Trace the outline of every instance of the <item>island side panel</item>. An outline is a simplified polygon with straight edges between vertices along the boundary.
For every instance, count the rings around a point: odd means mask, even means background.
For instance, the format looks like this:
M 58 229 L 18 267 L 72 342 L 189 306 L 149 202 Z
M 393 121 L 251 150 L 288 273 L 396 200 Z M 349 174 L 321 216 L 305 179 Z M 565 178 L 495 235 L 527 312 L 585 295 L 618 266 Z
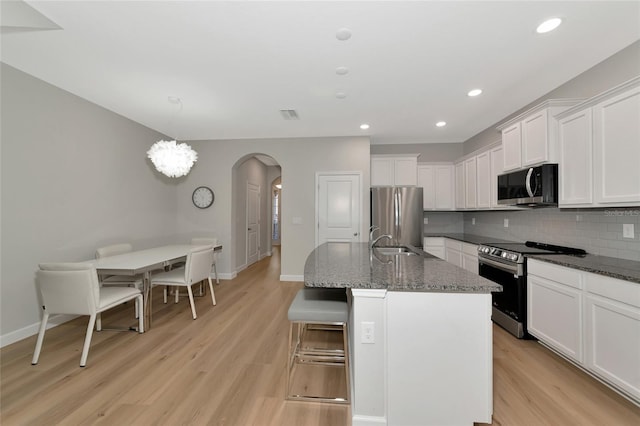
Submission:
M 386 299 L 387 321 L 387 340 L 388 424 L 396 426 L 411 425 L 471 425 L 475 422 L 491 423 L 493 404 L 491 294 L 389 292 Z
M 352 426 L 370 426 L 387 425 L 386 406 L 386 323 L 386 297 L 388 293 L 386 290 L 372 289 L 351 289 L 351 293 L 350 338 L 349 344 L 351 353 L 352 415 Z M 374 324 L 373 343 L 362 343 L 362 322 Z

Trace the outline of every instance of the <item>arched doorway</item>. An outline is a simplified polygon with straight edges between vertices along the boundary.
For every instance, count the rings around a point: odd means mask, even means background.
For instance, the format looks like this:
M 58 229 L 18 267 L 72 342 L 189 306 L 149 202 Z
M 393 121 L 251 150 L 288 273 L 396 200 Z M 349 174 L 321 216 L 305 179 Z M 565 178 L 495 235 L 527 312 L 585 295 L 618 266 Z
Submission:
M 272 184 L 277 179 L 281 179 L 282 171 L 278 161 L 269 155 L 262 153 L 252 153 L 241 157 L 232 167 L 232 226 L 231 233 L 235 248 L 235 265 L 232 265 L 236 272 L 240 272 L 259 260 L 272 254 L 272 223 L 273 213 Z M 278 206 L 281 212 L 282 205 L 281 201 Z M 281 235 L 282 230 L 280 226 L 278 230 Z

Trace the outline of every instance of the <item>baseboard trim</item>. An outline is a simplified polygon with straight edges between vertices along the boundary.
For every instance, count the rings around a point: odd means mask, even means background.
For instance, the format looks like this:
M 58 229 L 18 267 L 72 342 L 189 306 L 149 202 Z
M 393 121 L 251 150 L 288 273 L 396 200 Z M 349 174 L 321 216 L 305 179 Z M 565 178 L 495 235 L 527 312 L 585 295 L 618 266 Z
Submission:
M 1 336 L 0 337 L 0 348 L 11 344 L 32 336 L 37 334 L 39 332 L 40 322 L 38 322 Z M 80 316 L 77 315 L 69 315 L 57 314 L 50 317 L 47 323 L 47 330 L 72 320 Z
M 304 282 L 304 275 L 280 275 L 280 281 L 287 281 Z
M 386 417 L 373 416 L 353 415 L 352 418 L 352 426 L 370 426 L 387 425 L 387 421 Z

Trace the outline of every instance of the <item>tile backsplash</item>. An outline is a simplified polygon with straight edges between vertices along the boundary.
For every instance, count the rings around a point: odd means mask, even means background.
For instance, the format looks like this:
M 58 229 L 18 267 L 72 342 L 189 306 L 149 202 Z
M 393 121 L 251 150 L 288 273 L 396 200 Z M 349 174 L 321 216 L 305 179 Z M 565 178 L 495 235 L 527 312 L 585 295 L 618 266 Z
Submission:
M 543 208 L 513 211 L 491 211 L 463 212 L 463 229 L 465 233 L 507 240 L 520 241 L 529 240 L 567 246 L 581 248 L 592 254 L 640 261 L 640 207 L 636 208 L 576 209 Z M 633 225 L 635 238 L 623 238 L 623 224 Z M 428 229 L 425 224 L 425 232 L 461 232 Z M 452 217 L 452 227 L 457 222 L 457 218 Z M 506 218 L 509 227 L 504 227 Z M 438 222 L 444 222 L 444 218 L 440 218 Z M 431 224 L 431 214 L 429 218 Z

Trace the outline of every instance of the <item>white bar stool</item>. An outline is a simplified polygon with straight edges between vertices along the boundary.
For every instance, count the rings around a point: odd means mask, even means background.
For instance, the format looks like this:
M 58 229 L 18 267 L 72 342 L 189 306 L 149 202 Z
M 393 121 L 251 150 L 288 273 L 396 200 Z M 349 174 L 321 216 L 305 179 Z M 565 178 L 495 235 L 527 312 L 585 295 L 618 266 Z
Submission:
M 318 402 L 349 403 L 350 383 L 348 340 L 348 308 L 345 289 L 326 289 L 304 288 L 299 291 L 289 307 L 288 316 L 290 323 L 288 362 L 287 393 L 286 399 Z M 345 372 L 346 397 L 304 394 L 292 390 L 296 367 L 300 364 L 334 366 L 343 367 Z M 310 330 L 330 330 L 342 332 L 342 349 L 308 347 L 303 344 L 305 335 Z

